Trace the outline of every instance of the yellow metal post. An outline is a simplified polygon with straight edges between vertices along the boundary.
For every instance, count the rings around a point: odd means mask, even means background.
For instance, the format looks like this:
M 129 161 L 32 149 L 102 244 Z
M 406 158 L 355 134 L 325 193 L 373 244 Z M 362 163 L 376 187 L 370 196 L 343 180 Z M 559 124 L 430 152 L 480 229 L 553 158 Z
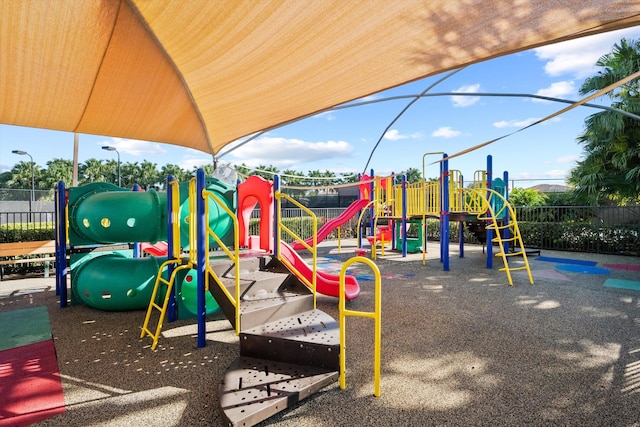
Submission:
M 346 317 L 349 316 L 370 318 L 374 319 L 374 395 L 379 398 L 381 394 L 381 376 L 380 372 L 381 358 L 381 277 L 379 269 L 375 263 L 367 258 L 363 257 L 355 257 L 348 260 L 341 269 L 340 274 L 339 308 L 340 342 L 340 385 L 341 389 L 346 389 L 346 355 L 345 351 L 346 347 Z M 373 270 L 375 278 L 375 300 L 373 312 L 368 312 L 349 310 L 345 308 L 346 303 L 345 292 L 345 279 L 347 268 L 352 264 L 357 262 L 366 264 Z

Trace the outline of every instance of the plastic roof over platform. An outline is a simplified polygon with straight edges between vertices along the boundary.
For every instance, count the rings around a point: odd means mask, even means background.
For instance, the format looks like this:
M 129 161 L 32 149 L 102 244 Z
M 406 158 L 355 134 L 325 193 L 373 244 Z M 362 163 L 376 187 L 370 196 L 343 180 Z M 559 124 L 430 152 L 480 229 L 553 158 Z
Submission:
M 395 86 L 469 64 L 547 44 L 640 24 L 640 1 L 618 0 L 518 0 L 507 1 L 465 0 L 214 0 L 0 0 L 0 123 L 162 142 L 189 147 L 213 154 L 237 138 Z

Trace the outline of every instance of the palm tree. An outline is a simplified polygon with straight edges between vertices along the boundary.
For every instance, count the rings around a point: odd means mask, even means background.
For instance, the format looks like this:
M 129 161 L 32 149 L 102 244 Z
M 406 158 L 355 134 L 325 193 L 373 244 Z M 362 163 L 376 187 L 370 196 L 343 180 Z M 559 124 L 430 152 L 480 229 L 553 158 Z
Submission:
M 52 189 L 60 180 L 70 183 L 72 179 L 73 161 L 59 158 L 55 158 L 47 162 L 47 168 L 44 172 L 41 181 L 41 186 L 45 189 Z
M 179 182 L 186 182 L 192 177 L 191 173 L 187 172 L 178 165 L 172 164 L 168 164 L 161 167 L 160 174 L 160 180 L 166 181 L 167 176 L 171 175 Z
M 160 184 L 160 177 L 157 168 L 157 164 L 144 160 L 140 166 L 140 172 L 137 178 L 137 183 L 143 188 L 147 190 L 151 188 L 155 187 Z
M 636 120 L 621 115 L 609 110 L 604 110 L 588 117 L 585 123 L 585 132 L 577 138 L 584 148 L 585 158 L 571 171 L 569 180 L 575 187 L 575 196 L 594 203 L 607 198 L 612 198 L 622 202 L 640 199 L 640 123 Z M 595 64 L 602 68 L 596 75 L 586 79 L 579 91 L 582 96 L 602 89 L 640 70 L 640 41 L 622 39 L 619 44 L 615 44 L 611 53 L 604 55 Z M 607 94 L 612 107 L 636 114 L 640 114 L 640 82 L 636 79 Z
M 108 174 L 105 166 L 102 160 L 92 158 L 87 160 L 79 166 L 80 182 L 82 184 L 96 182 L 106 182 Z

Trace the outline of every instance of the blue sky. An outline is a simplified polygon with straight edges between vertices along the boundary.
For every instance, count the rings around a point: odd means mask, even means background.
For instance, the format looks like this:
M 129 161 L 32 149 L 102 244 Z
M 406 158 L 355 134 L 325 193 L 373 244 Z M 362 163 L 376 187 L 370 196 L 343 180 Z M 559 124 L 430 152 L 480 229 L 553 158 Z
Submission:
M 306 173 L 310 170 L 328 170 L 338 173 L 363 171 L 374 145 L 384 135 L 367 168 L 383 175 L 413 167 L 421 170 L 423 153 L 444 151 L 450 154 L 513 132 L 568 105 L 517 97 L 433 96 L 418 100 L 385 134 L 384 130 L 410 100 L 395 100 L 323 113 L 271 131 L 224 156 L 221 161 L 252 166 L 273 165 L 282 170 L 293 169 Z M 573 100 L 579 100 L 577 92 L 585 77 L 593 75 L 596 70 L 593 65 L 600 56 L 611 51 L 612 46 L 622 38 L 640 39 L 640 26 L 518 53 L 469 66 L 434 86 L 430 94 L 457 92 L 473 93 L 534 94 Z M 460 170 L 469 179 L 475 170 L 484 169 L 487 154 L 493 155 L 494 174 L 501 175 L 506 170 L 517 186 L 528 187 L 550 179 L 558 179 L 547 183 L 559 184 L 583 154 L 575 139 L 583 130 L 585 118 L 599 109 L 579 107 L 549 121 L 510 136 L 488 146 L 450 161 L 450 168 Z M 82 163 L 89 158 L 116 159 L 116 153 L 102 150 L 101 145 L 111 145 L 119 150 L 122 163 L 150 161 L 160 166 L 171 162 L 187 169 L 211 162 L 211 155 L 193 150 L 160 143 L 81 134 L 78 160 Z M 73 159 L 73 133 L 0 125 L 0 171 L 7 171 L 16 163 L 30 159 L 10 153 L 16 149 L 28 151 L 41 168 L 54 158 Z M 440 79 L 441 74 L 364 98 L 370 101 L 392 96 L 418 94 Z M 427 165 L 426 177 L 437 176 L 438 166 Z M 607 99 L 598 99 L 592 103 L 607 105 Z

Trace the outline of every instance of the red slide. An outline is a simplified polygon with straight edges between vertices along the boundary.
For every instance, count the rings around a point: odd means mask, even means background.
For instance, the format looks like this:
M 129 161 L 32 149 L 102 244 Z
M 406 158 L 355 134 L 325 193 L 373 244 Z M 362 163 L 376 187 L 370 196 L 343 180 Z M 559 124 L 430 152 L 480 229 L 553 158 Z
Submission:
M 159 241 L 154 244 L 148 243 L 140 243 L 141 250 L 153 256 L 166 256 L 168 253 L 168 246 L 167 242 Z
M 319 229 L 317 233 L 317 241 L 318 243 L 325 239 L 333 230 L 344 224 L 355 215 L 369 203 L 369 200 L 363 199 L 359 199 L 354 202 L 339 216 L 330 220 Z M 306 249 L 301 243 L 296 241 L 292 246 L 294 250 Z M 311 237 L 305 240 L 304 242 L 311 247 L 313 238 Z
M 281 242 L 280 248 L 281 254 L 291 265 L 311 283 L 312 277 L 313 270 L 300 256 L 293 248 L 284 242 Z M 316 288 L 317 292 L 328 296 L 339 297 L 339 289 L 340 283 L 338 275 L 328 274 L 317 270 Z M 346 300 L 352 300 L 358 297 L 360 292 L 359 284 L 354 276 L 345 275 L 345 296 Z

